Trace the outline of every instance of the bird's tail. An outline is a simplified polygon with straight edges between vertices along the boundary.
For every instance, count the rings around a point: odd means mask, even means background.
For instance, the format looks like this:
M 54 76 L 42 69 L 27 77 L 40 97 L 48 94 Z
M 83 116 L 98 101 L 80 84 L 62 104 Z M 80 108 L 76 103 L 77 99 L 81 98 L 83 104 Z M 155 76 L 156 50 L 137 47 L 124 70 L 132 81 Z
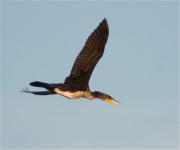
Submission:
M 34 81 L 36 82 L 31 82 L 30 85 L 36 87 L 41 87 L 46 89 L 49 90 L 51 89 L 51 86 L 47 83 L 42 82 L 38 81 Z

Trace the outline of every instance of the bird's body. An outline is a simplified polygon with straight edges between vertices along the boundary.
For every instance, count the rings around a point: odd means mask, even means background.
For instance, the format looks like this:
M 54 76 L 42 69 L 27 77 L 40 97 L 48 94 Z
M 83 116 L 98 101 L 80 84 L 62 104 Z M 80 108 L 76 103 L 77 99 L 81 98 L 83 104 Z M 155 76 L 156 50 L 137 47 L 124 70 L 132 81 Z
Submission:
M 74 92 L 70 91 L 64 91 L 57 87 L 54 89 L 54 92 L 60 95 L 62 95 L 67 98 L 72 99 L 76 99 L 82 97 L 83 97 L 84 93 L 84 91 L 72 91 Z
M 86 41 L 86 42 L 83 48 L 77 57 L 74 63 L 70 74 L 65 80 L 63 84 L 58 84 L 39 82 L 40 81 L 31 82 L 30 85 L 32 86 L 45 88 L 48 91 L 29 91 L 27 88 L 22 91 L 26 93 L 31 93 L 37 95 L 43 95 L 58 94 L 70 99 L 77 99 L 83 97 L 89 100 L 94 100 L 92 99 L 98 98 L 110 103 L 118 103 L 118 101 L 114 99 L 110 96 L 104 93 L 96 91 L 94 92 L 91 91 L 88 84 L 92 73 L 96 65 L 102 56 L 104 52 L 105 46 L 108 38 L 109 30 L 108 26 L 107 21 L 105 18 L 99 25 L 91 34 Z

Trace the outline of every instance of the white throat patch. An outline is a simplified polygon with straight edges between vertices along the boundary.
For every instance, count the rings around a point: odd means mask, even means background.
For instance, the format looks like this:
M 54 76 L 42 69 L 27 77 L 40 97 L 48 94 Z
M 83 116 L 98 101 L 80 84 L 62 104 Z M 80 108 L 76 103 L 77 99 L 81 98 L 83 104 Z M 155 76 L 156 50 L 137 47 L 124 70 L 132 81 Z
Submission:
M 55 88 L 54 91 L 56 93 L 70 99 L 74 99 L 82 97 L 84 94 L 84 92 L 82 91 L 70 92 L 72 91 L 61 91 L 59 88 Z

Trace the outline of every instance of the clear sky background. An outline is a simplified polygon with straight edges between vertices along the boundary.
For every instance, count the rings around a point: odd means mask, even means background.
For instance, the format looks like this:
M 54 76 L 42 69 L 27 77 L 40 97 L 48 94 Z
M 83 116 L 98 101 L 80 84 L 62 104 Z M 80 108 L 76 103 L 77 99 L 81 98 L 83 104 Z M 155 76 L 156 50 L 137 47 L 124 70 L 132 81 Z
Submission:
M 9 148 L 94 148 L 178 148 L 178 2 L 152 2 L 130 2 L 117 1 L 115 2 L 100 2 L 96 1 L 92 2 L 60 2 L 56 1 L 52 2 L 33 1 L 29 2 L 18 1 L 14 2 L 8 1 L 3 1 L 2 6 L 2 95 L 2 148 Z M 109 94 L 115 98 L 120 99 L 122 104 L 118 105 L 114 105 L 106 103 L 100 100 L 88 101 L 82 98 L 77 100 L 69 100 L 61 96 L 56 95 L 46 96 L 38 96 L 17 92 L 25 87 L 36 90 L 37 89 L 29 86 L 29 82 L 38 80 L 53 83 L 63 82 L 65 77 L 69 75 L 73 62 L 79 52 L 83 46 L 86 39 L 104 17 L 106 17 L 109 24 L 110 32 L 104 55 L 96 67 L 90 81 L 90 88 L 93 90 L 98 90 Z

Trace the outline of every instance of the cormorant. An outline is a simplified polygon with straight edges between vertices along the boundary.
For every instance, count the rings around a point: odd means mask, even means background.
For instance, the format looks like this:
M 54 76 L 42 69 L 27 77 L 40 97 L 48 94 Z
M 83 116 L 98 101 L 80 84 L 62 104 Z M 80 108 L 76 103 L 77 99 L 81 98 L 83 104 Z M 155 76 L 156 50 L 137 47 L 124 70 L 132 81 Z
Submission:
M 91 34 L 86 41 L 84 46 L 74 62 L 72 69 L 69 76 L 67 77 L 66 78 L 63 84 L 59 83 L 56 84 L 52 83 L 46 83 L 37 81 L 33 82 L 30 83 L 31 86 L 44 88 L 47 90 L 45 91 L 31 91 L 27 88 L 23 89 L 22 92 L 35 94 L 36 95 L 43 95 L 58 94 L 70 99 L 75 99 L 83 97 L 89 100 L 92 100 L 96 98 L 100 99 L 106 102 L 113 103 L 120 103 L 109 95 L 101 92 L 97 91 L 92 92 L 89 87 L 88 83 L 90 79 L 92 73 L 96 65 L 100 59 L 103 55 L 106 43 L 108 38 L 109 30 L 108 24 L 106 18 L 104 18 L 97 27 Z

